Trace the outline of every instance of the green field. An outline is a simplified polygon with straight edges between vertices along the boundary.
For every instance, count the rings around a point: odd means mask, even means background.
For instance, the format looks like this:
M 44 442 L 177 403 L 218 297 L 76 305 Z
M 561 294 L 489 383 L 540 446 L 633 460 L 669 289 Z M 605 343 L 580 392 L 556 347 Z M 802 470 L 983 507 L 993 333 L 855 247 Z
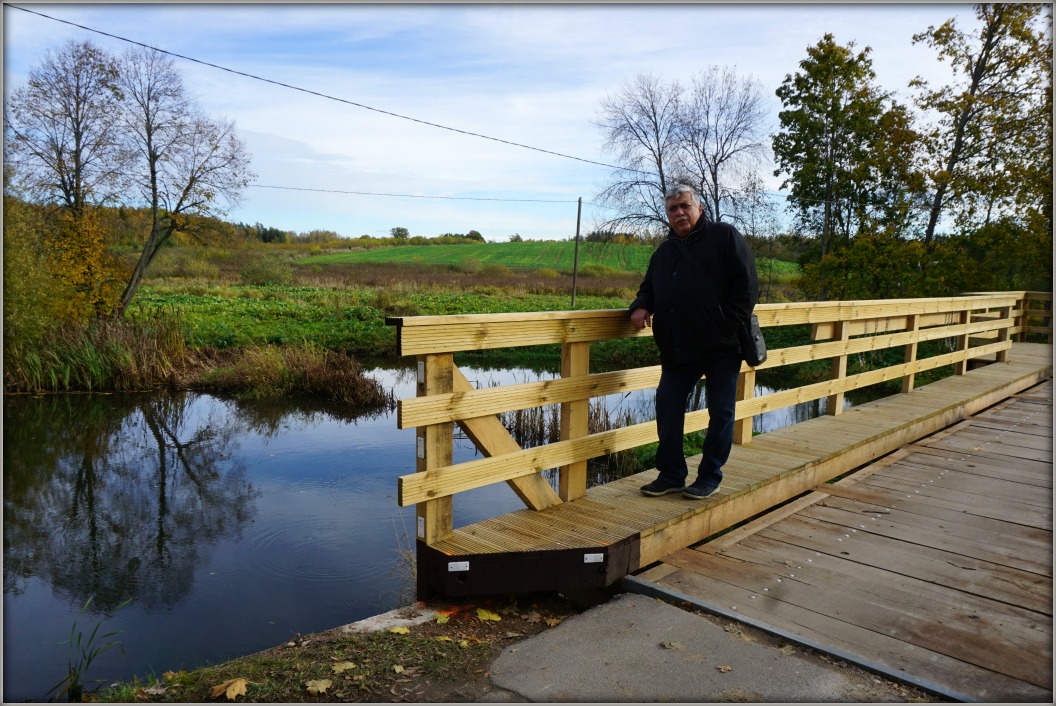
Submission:
M 506 243 L 396 246 L 357 251 L 312 256 L 296 261 L 302 265 L 350 264 L 370 263 L 464 267 L 467 261 L 479 266 L 502 265 L 511 269 L 531 270 L 550 269 L 562 272 L 572 272 L 576 250 L 572 241 L 527 241 L 518 243 Z M 649 245 L 625 245 L 602 243 L 580 243 L 579 266 L 585 268 L 593 265 L 638 274 L 644 273 L 654 248 Z M 800 268 L 794 262 L 774 261 L 774 274 L 797 275 Z M 757 258 L 757 264 L 761 269 L 766 262 L 762 258 Z
M 469 259 L 483 266 L 501 265 L 514 269 L 551 269 L 559 271 L 572 271 L 575 254 L 574 242 L 568 241 L 527 241 L 518 243 L 395 246 L 352 252 L 313 256 L 299 260 L 299 264 L 325 264 L 370 263 L 447 266 L 461 267 Z M 598 265 L 624 271 L 644 272 L 653 248 L 645 245 L 620 245 L 593 243 L 580 243 L 579 265 Z

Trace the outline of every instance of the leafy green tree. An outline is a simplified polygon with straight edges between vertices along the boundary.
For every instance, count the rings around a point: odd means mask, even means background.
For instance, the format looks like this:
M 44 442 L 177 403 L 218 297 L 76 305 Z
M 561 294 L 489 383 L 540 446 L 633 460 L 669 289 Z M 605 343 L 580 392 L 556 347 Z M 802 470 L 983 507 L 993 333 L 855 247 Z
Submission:
M 789 188 L 790 209 L 796 214 L 800 227 L 817 235 L 820 259 L 841 248 L 849 247 L 852 236 L 862 230 L 874 232 L 898 213 L 908 218 L 913 169 L 906 165 L 905 154 L 915 141 L 905 109 L 889 101 L 889 95 L 876 88 L 869 47 L 855 54 L 853 42 L 841 46 L 827 33 L 815 46 L 810 46 L 797 74 L 787 76 L 776 93 L 785 108 L 779 113 L 780 129 L 772 141 L 777 168 L 774 176 L 786 175 L 781 188 Z M 829 268 L 821 268 L 818 294 L 826 299 Z M 894 213 L 892 196 L 901 195 Z
M 926 134 L 927 175 L 931 198 L 924 241 L 929 251 L 933 248 L 937 226 L 943 214 L 951 211 L 955 223 L 964 229 L 1025 207 L 1023 200 L 1041 198 L 1051 227 L 1052 172 L 1051 33 L 1051 9 L 1037 3 L 976 4 L 974 12 L 981 26 L 975 34 L 959 29 L 954 18 L 913 37 L 915 43 L 923 42 L 937 51 L 939 60 L 949 62 L 955 77 L 950 84 L 935 88 L 919 77 L 910 83 L 918 90 L 917 107 L 938 114 L 938 124 Z M 1043 13 L 1049 14 L 1048 22 L 1041 22 Z
M 405 239 L 409 238 L 410 234 L 409 230 L 404 227 L 395 227 L 390 229 L 390 233 L 393 238 L 400 239 Z
M 882 112 L 881 97 L 870 83 L 875 77 L 869 57 L 869 48 L 855 55 L 852 43 L 845 47 L 837 44 L 831 34 L 826 34 L 818 44 L 807 49 L 808 58 L 800 62 L 800 72 L 787 76 L 776 93 L 785 109 L 779 113 L 780 131 L 772 140 L 777 166 L 775 176 L 787 175 L 780 188 L 790 188 L 792 206 L 802 222 L 818 233 L 822 256 L 832 248 L 838 236 L 849 232 L 850 206 L 857 196 L 857 183 L 861 178 L 860 166 L 867 161 L 874 125 Z

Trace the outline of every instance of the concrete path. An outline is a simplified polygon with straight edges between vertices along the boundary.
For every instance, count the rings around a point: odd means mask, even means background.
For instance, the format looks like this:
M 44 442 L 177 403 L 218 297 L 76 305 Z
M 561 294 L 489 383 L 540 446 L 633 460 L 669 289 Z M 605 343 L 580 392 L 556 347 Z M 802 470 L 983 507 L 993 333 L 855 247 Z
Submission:
M 850 702 L 905 701 L 908 697 L 892 683 L 856 668 L 840 664 L 775 639 L 719 619 L 712 620 L 646 596 L 628 593 L 619 595 L 536 636 L 506 648 L 492 666 L 491 679 L 496 689 L 486 696 L 489 702 Z

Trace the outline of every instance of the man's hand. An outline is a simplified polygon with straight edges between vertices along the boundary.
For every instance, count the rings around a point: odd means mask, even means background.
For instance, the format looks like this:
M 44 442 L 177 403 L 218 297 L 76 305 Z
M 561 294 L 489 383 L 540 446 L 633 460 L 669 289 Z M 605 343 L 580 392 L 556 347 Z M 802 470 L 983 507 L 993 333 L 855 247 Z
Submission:
M 647 310 L 643 308 L 636 308 L 631 312 L 630 321 L 637 331 L 647 326 L 651 326 L 651 313 Z

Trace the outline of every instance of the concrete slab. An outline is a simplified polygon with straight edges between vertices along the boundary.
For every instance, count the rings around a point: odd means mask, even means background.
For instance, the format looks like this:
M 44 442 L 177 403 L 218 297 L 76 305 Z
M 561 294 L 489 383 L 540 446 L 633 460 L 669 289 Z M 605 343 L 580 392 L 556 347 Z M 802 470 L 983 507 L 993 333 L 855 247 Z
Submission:
M 492 666 L 491 681 L 500 691 L 491 694 L 488 701 L 577 702 L 874 702 L 878 700 L 872 679 L 804 654 L 793 648 L 751 639 L 736 628 L 727 630 L 723 625 L 661 601 L 637 594 L 622 594 L 543 633 L 506 648 Z M 897 693 L 880 700 L 899 701 Z

